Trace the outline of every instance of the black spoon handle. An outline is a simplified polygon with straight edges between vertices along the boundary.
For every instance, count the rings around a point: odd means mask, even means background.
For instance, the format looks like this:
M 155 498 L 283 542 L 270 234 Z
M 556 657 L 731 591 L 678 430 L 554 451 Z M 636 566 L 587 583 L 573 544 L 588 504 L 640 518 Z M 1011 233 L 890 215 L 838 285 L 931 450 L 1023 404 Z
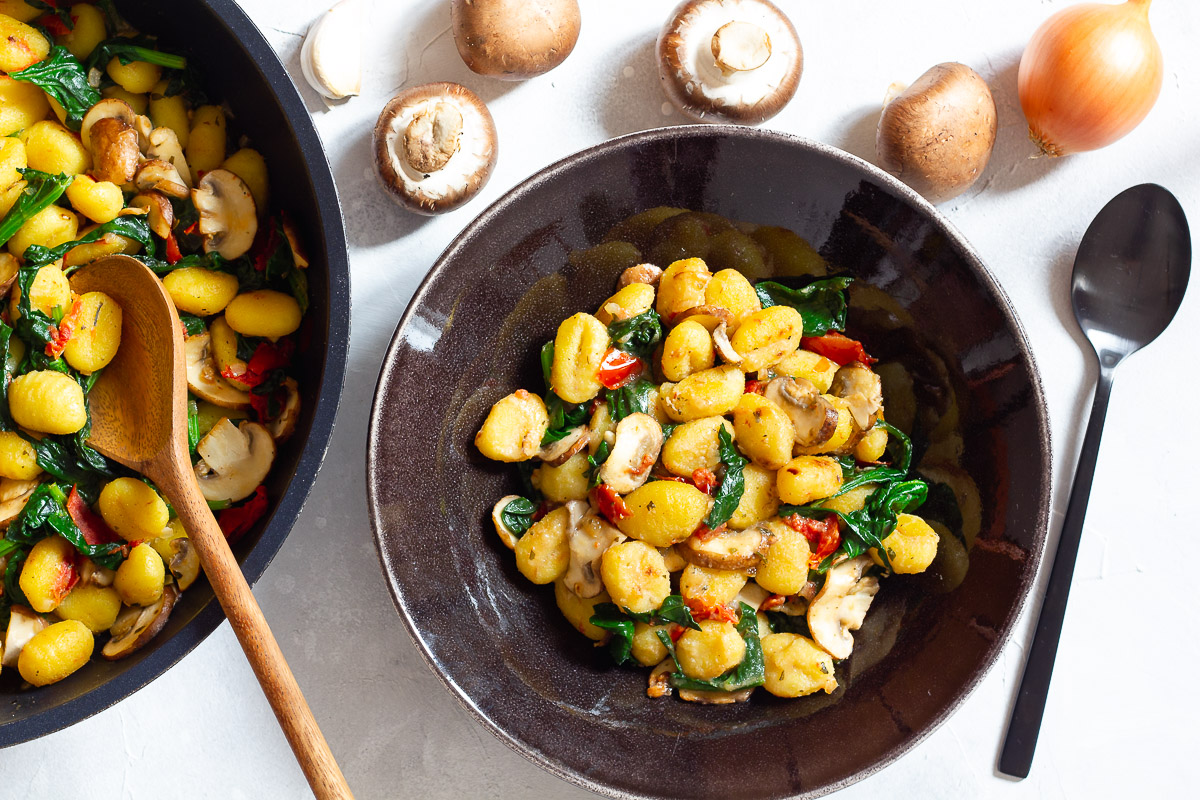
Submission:
M 1026 778 L 1029 773 L 1044 712 L 1094 475 L 1103 427 L 1109 402 L 1115 364 L 1106 367 L 1102 356 L 1100 375 L 1053 565 L 1034 636 L 999 762 L 999 771 L 1015 778 Z

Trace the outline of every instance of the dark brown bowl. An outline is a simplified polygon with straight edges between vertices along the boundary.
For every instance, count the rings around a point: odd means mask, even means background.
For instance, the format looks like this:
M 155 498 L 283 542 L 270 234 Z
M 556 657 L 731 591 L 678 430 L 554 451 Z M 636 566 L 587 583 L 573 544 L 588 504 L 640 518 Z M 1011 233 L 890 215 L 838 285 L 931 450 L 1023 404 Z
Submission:
M 696 126 L 650 131 L 617 139 L 553 164 L 510 192 L 471 223 L 441 257 L 406 310 L 385 359 L 371 420 L 367 464 L 371 517 L 384 569 L 402 619 L 429 664 L 474 716 L 517 751 L 569 782 L 615 797 L 756 798 L 820 795 L 869 775 L 908 750 L 948 717 L 994 663 L 1030 588 L 1041 553 L 1049 509 L 1050 453 L 1046 408 L 1032 354 L 1007 298 L 973 250 L 933 207 L 892 177 L 840 150 L 781 134 L 737 127 Z M 540 386 L 536 351 L 568 314 L 597 307 L 612 290 L 616 268 L 569 266 L 569 253 L 596 243 L 610 226 L 639 210 L 664 204 L 708 211 L 733 219 L 790 228 L 811 241 L 829 262 L 884 290 L 914 317 L 921 344 L 944 361 L 960 399 L 963 467 L 981 489 L 981 527 L 964 584 L 948 594 L 927 594 L 918 581 L 886 581 L 849 660 L 838 667 L 842 686 L 833 696 L 781 702 L 759 692 L 750 703 L 707 706 L 646 697 L 646 671 L 616 669 L 559 615 L 550 590 L 522 579 L 489 523 L 495 499 L 516 490 L 515 470 L 481 457 L 472 440 L 491 403 L 518 387 Z M 887 347 L 886 334 L 868 342 Z
M 349 272 L 344 231 L 335 186 L 319 138 L 301 98 L 270 45 L 233 0 L 164 3 L 151 0 L 117 0 L 116 9 L 143 32 L 160 36 L 163 50 L 185 54 L 198 68 L 210 97 L 229 103 L 238 130 L 247 134 L 267 158 L 274 197 L 294 217 L 305 239 L 311 263 L 307 271 L 311 302 L 302 334 L 308 340 L 297 371 L 303 405 L 295 435 L 281 446 L 266 488 L 271 504 L 267 517 L 239 540 L 232 549 L 251 585 L 262 575 L 293 526 L 325 455 L 343 386 L 349 337 Z M 206 581 L 200 581 L 181 596 L 164 630 L 149 645 L 119 662 L 95 660 L 64 681 L 34 690 L 16 691 L 19 682 L 7 678 L 0 717 L 0 747 L 26 741 L 73 724 L 125 698 L 163 673 L 200 643 L 225 619 Z

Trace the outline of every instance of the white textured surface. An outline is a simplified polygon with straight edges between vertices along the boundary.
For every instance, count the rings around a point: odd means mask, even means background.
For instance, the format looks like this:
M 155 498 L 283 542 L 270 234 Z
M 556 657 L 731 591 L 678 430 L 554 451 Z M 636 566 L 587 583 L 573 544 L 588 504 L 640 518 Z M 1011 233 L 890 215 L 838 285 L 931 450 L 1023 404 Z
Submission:
M 497 82 L 469 74 L 453 49 L 447 0 L 373 0 L 366 25 L 364 94 L 330 111 L 306 86 L 302 89 L 328 148 L 343 202 L 351 245 L 354 309 L 350 366 L 336 434 L 312 497 L 256 593 L 358 798 L 581 798 L 588 795 L 535 768 L 473 722 L 425 667 L 394 613 L 371 541 L 364 500 L 364 446 L 371 394 L 384 348 L 410 296 L 440 251 L 472 217 L 511 186 L 551 161 L 615 135 L 683 121 L 663 103 L 653 58 L 654 36 L 671 3 L 642 0 L 583 0 L 584 31 L 576 51 L 557 71 L 523 84 Z M 996 777 L 994 767 L 1030 626 L 1028 615 L 991 674 L 951 720 L 896 764 L 839 795 L 848 797 L 994 798 L 1176 796 L 1187 794 L 1200 705 L 1194 665 L 1200 655 L 1200 586 L 1190 575 L 1197 533 L 1192 515 L 1200 438 L 1188 405 L 1198 389 L 1190 350 L 1200 338 L 1200 296 L 1194 286 L 1171 330 L 1119 372 L 1051 698 L 1032 776 L 1022 783 Z M 1015 97 L 1016 66 L 1024 44 L 1038 23 L 1066 2 L 946 0 L 782 0 L 804 42 L 806 67 L 796 99 L 768 126 L 835 144 L 870 160 L 879 102 L 892 80 L 911 81 L 937 61 L 963 60 L 989 80 L 998 103 L 1001 131 L 991 166 L 977 188 L 943 207 L 1001 279 L 1027 329 L 1044 376 L 1055 438 L 1056 488 L 1052 538 L 1056 535 L 1096 372 L 1072 320 L 1067 285 L 1077 241 L 1093 216 L 1114 194 L 1135 183 L 1158 181 L 1175 191 L 1195 223 L 1200 224 L 1200 114 L 1196 105 L 1200 8 L 1189 2 L 1156 2 L 1151 15 L 1168 63 L 1162 96 L 1147 122 L 1126 139 L 1103 151 L 1056 161 L 1033 159 Z M 16 798 L 290 798 L 307 796 L 307 788 L 226 624 L 184 661 L 131 699 L 67 730 L 0 753 L 0 795 Z M 447 217 L 429 220 L 404 213 L 388 201 L 370 174 L 368 144 L 375 115 L 396 88 L 432 80 L 459 80 L 490 104 L 501 138 L 499 166 L 481 198 Z M 300 36 L 329 0 L 242 0 L 298 81 Z

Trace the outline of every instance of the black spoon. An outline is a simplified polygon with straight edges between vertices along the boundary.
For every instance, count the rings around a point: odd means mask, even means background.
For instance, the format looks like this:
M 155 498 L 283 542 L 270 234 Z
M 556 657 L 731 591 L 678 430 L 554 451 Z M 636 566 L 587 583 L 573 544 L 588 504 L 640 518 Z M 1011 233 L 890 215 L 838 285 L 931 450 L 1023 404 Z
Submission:
M 1189 230 L 1183 209 L 1171 193 L 1156 184 L 1143 184 L 1122 192 L 1102 209 L 1086 231 L 1077 254 L 1072 277 L 1072 302 L 1076 318 L 1099 358 L 1099 379 L 1050 578 L 999 763 L 1000 772 L 1020 779 L 1028 776 L 1042 720 L 1084 522 L 1115 370 L 1127 357 L 1156 339 L 1171 322 L 1182 300 L 1190 276 L 1191 246 Z

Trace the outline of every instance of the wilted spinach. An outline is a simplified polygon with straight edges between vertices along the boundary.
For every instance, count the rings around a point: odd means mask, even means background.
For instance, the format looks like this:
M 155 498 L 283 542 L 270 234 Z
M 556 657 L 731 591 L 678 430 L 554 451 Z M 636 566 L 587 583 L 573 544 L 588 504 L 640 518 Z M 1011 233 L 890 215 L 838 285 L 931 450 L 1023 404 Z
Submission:
M 614 347 L 642 358 L 648 358 L 663 336 L 660 316 L 652 308 L 628 319 L 614 321 L 608 327 L 609 336 Z
M 30 169 L 17 169 L 27 184 L 0 223 L 0 245 L 4 244 L 32 217 L 56 201 L 73 181 L 74 176 L 64 174 L 54 175 Z
M 765 681 L 765 666 L 758 630 L 755 610 L 744 602 L 739 604 L 739 621 L 735 627 L 745 643 L 745 652 L 741 662 L 736 666 L 720 676 L 711 680 L 699 680 L 687 677 L 679 666 L 675 651 L 674 643 L 663 630 L 655 633 L 667 649 L 676 665 L 676 671 L 670 675 L 670 683 L 676 688 L 697 691 L 714 691 L 731 692 L 762 685 Z
M 533 523 L 533 516 L 537 513 L 538 505 L 531 500 L 522 497 L 518 497 L 507 504 L 501 512 L 501 520 L 506 528 L 519 538 L 526 532 Z
M 636 621 L 651 625 L 662 625 L 675 624 L 695 630 L 700 629 L 680 595 L 669 595 L 657 610 L 639 613 L 623 609 L 612 603 L 599 603 L 595 605 L 590 623 L 602 629 L 610 631 L 612 635 L 607 646 L 609 652 L 617 666 L 632 661 L 631 651 Z M 664 636 L 670 641 L 669 635 L 664 631 L 658 631 L 660 638 Z
M 88 543 L 66 510 L 67 496 L 56 483 L 42 483 L 34 491 L 22 510 L 10 525 L 4 537 L 9 541 L 31 546 L 46 536 L 57 534 L 63 536 L 82 554 L 101 566 L 114 570 L 124 558 L 122 545 L 114 543 L 92 545 Z
M 714 496 L 713 505 L 704 522 L 709 529 L 714 529 L 727 522 L 737 509 L 744 492 L 744 468 L 748 462 L 735 448 L 732 438 L 725 427 L 721 425 L 718 429 L 718 452 L 724 467 L 724 477 Z
M 611 419 L 616 422 L 633 413 L 652 414 L 658 391 L 658 387 L 649 380 L 640 379 L 616 389 L 605 389 L 604 394 Z
M 129 215 L 118 217 L 98 227 L 76 240 L 58 245 L 50 249 L 36 244 L 26 249 L 24 256 L 27 266 L 41 266 L 63 258 L 67 252 L 78 245 L 95 242 L 109 232 L 137 241 L 143 245 L 146 256 L 153 257 L 156 250 L 146 217 Z M 67 268 L 66 272 L 72 272 L 74 268 Z
M 841 331 L 845 329 L 848 303 L 845 291 L 854 279 L 847 277 L 836 277 L 816 280 L 796 289 L 775 281 L 761 281 L 755 284 L 755 290 L 763 308 L 778 305 L 790 306 L 801 313 L 805 336 L 821 336 L 831 330 Z
M 99 91 L 88 83 L 86 70 L 76 57 L 64 46 L 56 46 L 51 49 L 47 58 L 24 69 L 10 74 L 12 79 L 36 85 L 58 102 L 65 112 L 65 125 L 75 131 L 80 131 L 82 119 L 89 109 L 101 99 Z

